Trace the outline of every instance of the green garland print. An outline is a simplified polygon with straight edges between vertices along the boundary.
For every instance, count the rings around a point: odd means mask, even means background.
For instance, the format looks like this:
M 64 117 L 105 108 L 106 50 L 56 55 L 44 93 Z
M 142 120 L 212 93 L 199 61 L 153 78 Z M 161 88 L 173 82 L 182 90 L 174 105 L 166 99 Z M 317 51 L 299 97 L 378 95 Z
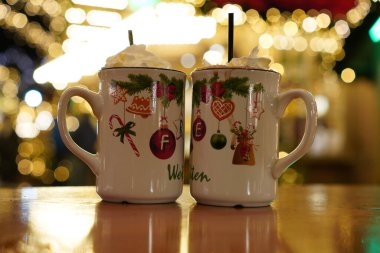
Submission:
M 123 89 L 127 89 L 127 94 L 131 96 L 136 95 L 144 91 L 148 91 L 151 95 L 153 83 L 156 83 L 157 92 L 157 96 L 160 97 L 162 104 L 165 108 L 168 108 L 172 100 L 176 100 L 177 105 L 182 105 L 183 101 L 183 94 L 184 80 L 175 78 L 175 77 L 170 78 L 164 74 L 162 72 L 159 76 L 160 80 L 156 82 L 148 75 L 138 74 L 137 75 L 133 74 L 128 74 L 129 81 L 125 81 L 111 80 L 111 86 L 117 86 Z
M 211 96 L 214 98 L 231 99 L 234 94 L 245 97 L 249 94 L 249 85 L 247 85 L 248 77 L 231 77 L 222 81 L 219 80 L 218 73 L 215 73 L 213 77 L 209 80 L 205 79 L 195 81 L 193 85 L 193 106 L 199 106 L 201 102 L 207 103 Z M 208 85 L 209 83 L 210 87 L 207 87 Z

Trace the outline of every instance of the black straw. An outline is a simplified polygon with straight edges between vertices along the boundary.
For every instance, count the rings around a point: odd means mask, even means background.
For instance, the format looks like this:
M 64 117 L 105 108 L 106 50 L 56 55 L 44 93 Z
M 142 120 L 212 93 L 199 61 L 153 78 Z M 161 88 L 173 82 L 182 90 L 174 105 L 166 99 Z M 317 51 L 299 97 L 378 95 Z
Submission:
M 234 13 L 229 13 L 228 16 L 228 62 L 230 62 L 233 57 L 233 52 L 234 34 Z
M 133 34 L 132 30 L 128 30 L 128 36 L 130 45 L 133 45 L 134 44 L 133 39 Z

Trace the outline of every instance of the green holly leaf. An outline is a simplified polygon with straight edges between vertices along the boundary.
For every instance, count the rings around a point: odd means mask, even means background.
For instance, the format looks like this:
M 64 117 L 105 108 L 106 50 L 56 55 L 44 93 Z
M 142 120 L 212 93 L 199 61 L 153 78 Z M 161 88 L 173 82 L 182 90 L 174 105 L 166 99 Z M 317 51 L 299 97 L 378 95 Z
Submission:
M 165 74 L 161 73 L 159 76 L 161 80 L 161 83 L 165 85 L 165 86 L 169 85 L 171 81 L 170 80 Z
M 247 77 L 242 78 L 236 77 L 232 77 L 230 78 L 225 80 L 223 84 L 223 87 L 226 91 L 226 93 L 231 92 L 236 94 L 237 95 L 245 97 L 248 95 L 249 91 L 249 86 L 247 85 L 248 79 Z
M 215 72 L 214 75 L 209 81 L 210 84 L 217 82 L 219 79 L 218 72 Z
M 170 81 L 172 85 L 174 85 L 176 88 L 175 93 L 175 97 L 177 105 L 179 105 L 183 104 L 184 92 L 184 80 L 182 79 L 178 79 L 174 77 L 172 77 Z
M 264 91 L 264 86 L 260 83 L 258 83 L 254 85 L 253 91 L 256 92 L 264 92 L 265 90 Z
M 146 75 L 139 74 L 139 75 L 130 74 L 129 76 L 128 74 L 129 81 L 123 81 L 113 80 L 111 81 L 111 85 L 116 85 L 124 89 L 128 89 L 128 94 L 132 96 L 141 92 L 148 89 L 150 90 L 153 80 L 150 76 Z

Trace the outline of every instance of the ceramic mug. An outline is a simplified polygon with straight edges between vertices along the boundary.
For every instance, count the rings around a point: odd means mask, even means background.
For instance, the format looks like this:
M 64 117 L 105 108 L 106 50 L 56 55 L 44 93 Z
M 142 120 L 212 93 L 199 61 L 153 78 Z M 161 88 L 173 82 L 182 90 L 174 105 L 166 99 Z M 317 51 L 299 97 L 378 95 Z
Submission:
M 161 203 L 174 201 L 182 193 L 183 177 L 183 154 L 184 138 L 183 123 L 184 87 L 186 74 L 180 71 L 156 68 L 134 67 L 121 67 L 117 68 L 104 68 L 99 72 L 100 84 L 99 92 L 97 93 L 78 87 L 69 88 L 61 96 L 58 108 L 58 125 L 61 137 L 66 146 L 77 156 L 87 164 L 96 176 L 97 192 L 102 199 L 115 202 L 146 203 Z M 68 131 L 66 124 L 67 106 L 72 96 L 80 96 L 89 102 L 98 121 L 97 154 L 92 154 L 84 150 L 73 141 Z
M 311 94 L 305 90 L 295 89 L 279 94 L 280 73 L 268 70 L 245 68 L 216 67 L 196 70 L 192 73 L 193 95 L 192 131 L 190 167 L 190 187 L 192 196 L 200 203 L 224 206 L 268 206 L 275 198 L 278 178 L 288 167 L 307 152 L 311 145 L 315 135 L 317 123 L 317 113 L 315 100 Z M 301 98 L 306 106 L 306 121 L 304 135 L 299 145 L 286 157 L 278 158 L 279 121 L 288 104 L 295 98 Z

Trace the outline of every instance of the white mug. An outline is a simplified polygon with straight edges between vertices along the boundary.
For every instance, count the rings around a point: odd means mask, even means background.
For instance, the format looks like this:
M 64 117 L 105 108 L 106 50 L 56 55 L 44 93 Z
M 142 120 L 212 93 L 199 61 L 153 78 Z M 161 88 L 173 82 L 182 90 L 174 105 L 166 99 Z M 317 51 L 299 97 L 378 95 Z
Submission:
M 69 88 L 61 96 L 58 109 L 58 127 L 63 141 L 70 150 L 87 164 L 96 176 L 97 192 L 103 200 L 117 202 L 144 203 L 162 203 L 175 201 L 182 192 L 183 180 L 183 153 L 184 139 L 183 122 L 184 86 L 186 74 L 180 71 L 156 68 L 134 67 L 120 67 L 118 68 L 104 68 L 99 72 L 100 84 L 99 92 L 97 93 L 78 87 Z M 89 102 L 98 121 L 97 154 L 92 154 L 79 147 L 72 139 L 67 129 L 66 121 L 67 106 L 72 96 L 81 96 Z
M 268 206 L 275 198 L 278 178 L 289 166 L 305 154 L 311 146 L 315 135 L 317 123 L 317 113 L 315 100 L 311 94 L 305 90 L 295 89 L 279 94 L 279 86 L 280 74 L 274 71 L 258 69 L 233 67 L 211 67 L 197 70 L 192 73 L 193 91 L 193 104 L 191 141 L 190 176 L 190 187 L 192 196 L 200 203 L 224 206 Z M 286 157 L 278 158 L 279 120 L 290 101 L 296 98 L 301 98 L 306 106 L 306 121 L 304 135 L 299 145 Z

